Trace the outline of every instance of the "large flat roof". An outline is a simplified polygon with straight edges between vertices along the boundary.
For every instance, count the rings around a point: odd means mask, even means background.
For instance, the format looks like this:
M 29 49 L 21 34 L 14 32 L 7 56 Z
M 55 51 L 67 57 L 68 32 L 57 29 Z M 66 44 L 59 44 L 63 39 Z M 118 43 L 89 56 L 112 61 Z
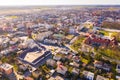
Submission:
M 41 64 L 45 61 L 47 61 L 45 60 L 49 58 L 47 57 L 49 57 L 53 54 L 49 51 L 46 51 L 40 50 L 36 47 L 32 48 L 30 48 L 24 51 L 19 57 L 20 60 L 26 64 L 29 64 L 33 66 L 36 66 Z
M 37 52 L 28 52 L 25 57 L 24 60 L 31 63 L 38 58 L 44 54 L 44 52 L 40 52 L 36 51 Z

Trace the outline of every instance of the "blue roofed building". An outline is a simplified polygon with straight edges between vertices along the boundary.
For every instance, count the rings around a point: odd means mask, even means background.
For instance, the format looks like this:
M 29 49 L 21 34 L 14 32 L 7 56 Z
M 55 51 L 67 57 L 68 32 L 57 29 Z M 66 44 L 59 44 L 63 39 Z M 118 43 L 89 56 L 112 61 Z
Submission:
M 42 50 L 37 47 L 32 47 L 34 48 L 30 48 L 26 50 L 19 56 L 19 60 L 21 60 L 24 64 L 28 64 L 34 67 L 37 67 L 45 63 L 47 59 L 51 58 L 52 54 L 50 51 L 46 51 Z

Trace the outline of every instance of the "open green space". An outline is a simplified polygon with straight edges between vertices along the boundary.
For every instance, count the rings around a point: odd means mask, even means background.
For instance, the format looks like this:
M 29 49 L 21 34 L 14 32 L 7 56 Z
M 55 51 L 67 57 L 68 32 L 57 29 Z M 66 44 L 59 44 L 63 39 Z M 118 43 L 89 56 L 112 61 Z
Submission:
M 70 46 L 73 50 L 78 51 L 80 50 L 78 49 L 80 49 L 84 39 L 86 38 L 82 36 L 81 36 Z
M 111 59 L 120 60 L 120 48 L 115 48 L 111 49 L 113 48 L 109 48 L 105 49 L 107 48 L 103 49 L 99 48 L 96 52 L 99 54 L 100 54 L 107 57 Z

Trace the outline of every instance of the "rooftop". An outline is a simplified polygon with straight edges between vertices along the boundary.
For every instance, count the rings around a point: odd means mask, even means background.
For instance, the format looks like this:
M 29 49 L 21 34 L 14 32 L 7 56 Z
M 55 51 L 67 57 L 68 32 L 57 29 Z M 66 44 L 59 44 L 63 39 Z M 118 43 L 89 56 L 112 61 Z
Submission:
M 24 59 L 25 60 L 31 63 L 36 59 L 43 55 L 44 53 L 45 52 L 41 52 L 35 51 L 37 52 L 31 52 L 27 53 Z
M 91 80 L 95 79 L 94 78 L 94 73 L 87 71 L 83 71 L 84 76 L 88 79 Z
M 8 70 L 12 68 L 13 68 L 13 66 L 7 63 L 4 63 L 0 65 L 0 69 L 1 68 L 5 70 Z
M 98 74 L 96 80 L 109 80 L 109 79 L 99 75 Z

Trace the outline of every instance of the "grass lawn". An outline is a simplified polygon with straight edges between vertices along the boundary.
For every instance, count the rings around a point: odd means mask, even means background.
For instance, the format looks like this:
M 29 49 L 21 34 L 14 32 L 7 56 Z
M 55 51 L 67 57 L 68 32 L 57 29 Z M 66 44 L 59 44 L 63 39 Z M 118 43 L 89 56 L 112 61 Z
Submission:
M 70 40 L 75 36 L 73 35 L 68 35 L 65 37 L 69 40 Z
M 45 64 L 43 67 L 42 65 L 42 69 L 47 73 L 51 72 L 49 71 L 51 70 L 47 68 Z
M 103 34 L 105 36 L 109 36 L 111 32 L 111 36 L 118 34 L 116 33 L 118 32 L 113 32 L 101 30 L 99 32 Z
M 109 36 L 110 31 L 109 33 L 109 31 L 100 30 L 99 32 L 105 36 Z
M 72 73 L 73 67 L 68 67 L 68 71 L 71 73 Z
M 81 61 L 86 64 L 90 63 L 89 62 L 87 59 L 83 58 L 81 58 Z
M 64 54 L 58 53 L 57 52 L 56 56 L 62 57 L 66 56 Z
M 86 38 L 84 37 L 79 37 L 70 47 L 76 51 L 79 51 L 79 47 L 80 48 L 82 44 L 84 39 Z
M 111 49 L 107 48 L 109 49 L 101 49 L 97 50 L 97 53 L 99 53 L 103 55 L 104 56 L 111 58 L 111 59 L 120 60 L 120 49 Z
M 13 67 L 15 71 L 18 71 L 18 65 L 17 64 L 13 64 Z

